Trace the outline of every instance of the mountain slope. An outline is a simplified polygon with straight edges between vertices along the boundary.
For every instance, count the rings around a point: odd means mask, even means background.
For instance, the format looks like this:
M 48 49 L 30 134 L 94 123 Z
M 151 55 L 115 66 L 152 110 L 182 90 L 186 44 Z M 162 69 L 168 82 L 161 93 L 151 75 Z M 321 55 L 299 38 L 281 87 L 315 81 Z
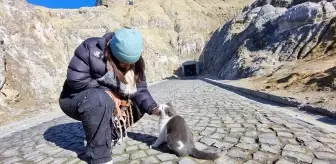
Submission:
M 160 80 L 171 75 L 185 60 L 193 60 L 198 58 L 210 33 L 223 23 L 237 14 L 245 5 L 253 1 L 215 0 L 210 1 L 200 0 L 183 0 L 179 1 L 167 0 L 136 0 L 134 5 L 124 5 L 120 3 L 109 3 L 108 7 L 102 6 L 72 10 L 66 9 L 48 9 L 31 5 L 23 0 L 5 0 L 0 2 L 0 15 L 1 19 L 0 30 L 0 45 L 3 51 L 0 51 L 0 87 L 1 91 L 0 98 L 0 114 L 1 118 L 0 125 L 23 118 L 29 115 L 58 109 L 58 97 L 65 79 L 67 65 L 73 54 L 75 48 L 86 38 L 96 36 L 102 36 L 105 32 L 112 31 L 123 26 L 135 27 L 142 32 L 145 38 L 145 49 L 144 56 L 147 66 L 146 72 L 149 82 Z

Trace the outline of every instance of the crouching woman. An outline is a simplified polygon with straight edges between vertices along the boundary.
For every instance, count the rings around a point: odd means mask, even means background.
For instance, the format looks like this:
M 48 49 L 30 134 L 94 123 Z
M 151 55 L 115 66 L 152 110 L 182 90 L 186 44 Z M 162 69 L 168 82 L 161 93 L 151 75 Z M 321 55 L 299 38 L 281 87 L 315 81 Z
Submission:
M 62 110 L 67 116 L 82 122 L 87 142 L 86 149 L 86 153 L 92 164 L 105 163 L 112 163 L 111 152 L 112 140 L 118 140 L 120 132 L 114 125 L 114 120 L 116 108 L 116 104 L 120 105 L 120 100 L 130 100 L 134 105 L 132 114 L 135 122 L 139 120 L 145 112 L 150 115 L 159 115 L 158 105 L 153 99 L 147 88 L 145 73 L 145 63 L 141 56 L 143 48 L 143 37 L 138 31 L 128 28 L 122 28 L 116 31 L 108 33 L 101 37 L 90 37 L 83 41 L 76 49 L 67 69 L 67 76 L 60 96 L 59 103 Z

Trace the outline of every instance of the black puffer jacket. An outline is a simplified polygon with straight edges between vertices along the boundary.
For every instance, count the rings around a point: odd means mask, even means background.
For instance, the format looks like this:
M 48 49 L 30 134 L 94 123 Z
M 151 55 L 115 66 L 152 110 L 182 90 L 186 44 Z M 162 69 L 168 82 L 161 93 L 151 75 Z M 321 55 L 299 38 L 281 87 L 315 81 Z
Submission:
M 102 85 L 103 84 L 98 83 L 96 79 L 100 78 L 105 75 L 107 71 L 105 61 L 104 63 L 103 51 L 108 41 L 113 37 L 114 33 L 112 32 L 106 34 L 102 37 L 92 37 L 85 40 L 76 48 L 75 53 L 70 62 L 68 67 L 67 74 L 67 78 L 64 85 L 61 97 L 66 97 L 84 90 L 91 88 L 98 88 L 107 89 L 107 87 Z M 141 111 L 151 114 L 154 107 L 158 106 L 147 89 L 147 85 L 146 80 L 142 82 L 137 84 L 137 92 L 134 96 L 134 101 Z

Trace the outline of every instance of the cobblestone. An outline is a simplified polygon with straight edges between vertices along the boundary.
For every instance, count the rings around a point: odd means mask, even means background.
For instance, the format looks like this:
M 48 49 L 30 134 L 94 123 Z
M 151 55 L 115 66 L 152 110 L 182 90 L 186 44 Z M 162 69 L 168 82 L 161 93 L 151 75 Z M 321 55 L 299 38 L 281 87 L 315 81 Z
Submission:
M 119 145 L 114 146 L 111 152 L 114 164 L 138 163 L 149 164 L 153 163 L 170 164 L 180 163 L 184 164 L 199 163 L 210 164 L 214 163 L 239 164 L 276 163 L 276 164 L 305 163 L 321 164 L 326 163 L 336 163 L 336 133 L 326 131 L 321 128 L 271 109 L 269 104 L 264 104 L 260 101 L 251 100 L 236 94 L 198 80 L 172 80 L 148 87 L 157 103 L 164 103 L 173 98 L 175 106 L 179 114 L 185 118 L 188 125 L 192 130 L 194 134 L 196 149 L 223 153 L 222 157 L 212 162 L 188 157 L 179 157 L 166 151 L 165 144 L 157 150 L 149 149 L 148 145 L 153 143 L 158 135 L 157 129 L 158 117 L 146 115 L 129 129 L 129 139 Z M 76 156 L 84 152 L 85 135 L 81 123 L 65 116 L 13 134 L 0 139 L 0 164 L 19 163 L 59 163 L 71 164 L 86 163 Z
M 242 150 L 242 149 L 237 148 L 233 148 L 229 150 L 227 154 L 228 156 L 233 157 L 240 158 L 249 159 L 250 157 L 250 153 L 247 151 Z
M 78 155 L 74 152 L 69 150 L 61 150 L 60 152 L 52 156 L 54 157 L 61 158 L 66 158 L 75 157 Z
M 199 142 L 196 142 L 195 145 L 196 148 L 200 150 L 203 150 L 207 148 L 208 147 L 204 144 Z
M 319 159 L 325 160 L 336 161 L 336 155 L 335 153 L 325 152 L 314 152 L 315 156 Z
M 285 137 L 292 138 L 293 136 L 294 135 L 288 132 L 283 132 L 279 131 L 281 132 L 277 132 L 277 136 L 280 137 Z
M 297 140 L 300 142 L 307 143 L 311 142 L 315 142 L 317 141 L 310 136 L 299 136 L 301 137 L 297 137 Z
M 334 151 L 336 151 L 336 144 L 325 144 L 332 149 Z
M 47 156 L 41 153 L 36 153 L 38 154 L 35 154 L 26 158 L 25 159 L 29 161 L 32 161 L 33 163 L 37 163 L 42 160 L 46 158 L 47 158 Z
M 332 164 L 328 161 L 316 159 L 314 159 L 312 164 Z
M 282 151 L 282 156 L 294 159 L 296 163 L 303 162 L 311 163 L 313 159 L 311 156 L 301 153 L 297 152 L 287 151 Z
M 209 146 L 210 146 L 216 142 L 216 140 L 210 138 L 204 137 L 200 139 L 200 142 L 205 144 Z
M 177 158 L 177 156 L 176 155 L 164 153 L 164 154 L 157 155 L 157 156 L 162 162 L 170 160 L 176 160 Z
M 257 152 L 253 154 L 253 159 L 261 162 L 268 161 L 273 161 L 277 159 L 277 156 L 273 154 L 260 151 Z
M 7 158 L 2 161 L 3 164 L 9 164 L 14 163 L 22 160 L 20 159 L 22 158 L 18 157 L 14 156 L 14 157 Z
M 304 147 L 303 146 L 293 145 L 286 145 L 283 149 L 283 150 L 292 151 L 303 153 L 307 152 L 306 151 Z
M 145 157 L 146 155 L 144 151 L 142 150 L 138 151 L 137 151 L 131 154 L 131 159 L 133 160 L 141 157 Z
M 244 163 L 245 164 L 261 164 L 259 162 L 252 160 L 250 160 Z
M 66 164 L 73 164 L 81 162 L 80 161 L 78 158 L 76 159 L 72 159 L 66 162 Z
M 145 150 L 150 148 L 145 144 L 140 144 L 139 147 L 141 150 Z
M 295 164 L 284 159 L 281 159 L 277 161 L 276 164 Z
M 219 158 L 214 161 L 216 164 L 225 164 L 223 163 L 228 164 L 240 164 L 244 162 L 240 159 L 232 158 L 228 156 L 223 156 Z
M 258 133 L 257 135 L 257 131 L 249 131 L 245 133 L 246 136 L 255 138 L 256 136 L 257 138 Z
M 326 143 L 331 143 L 336 144 L 336 139 L 323 137 L 315 137 L 315 139 L 321 142 Z
M 138 146 L 130 146 L 126 148 L 126 152 L 130 152 L 133 151 L 138 150 Z
M 281 146 L 279 145 L 275 145 L 261 144 L 261 149 L 259 150 L 272 153 L 277 154 L 279 154 L 281 152 L 280 148 L 281 150 Z
M 270 129 L 272 129 L 277 132 L 281 132 L 286 133 L 287 132 L 288 134 L 289 130 L 289 129 L 286 128 L 281 126 L 274 126 Z
M 160 162 L 154 157 L 144 157 L 146 158 L 142 158 L 141 161 L 142 164 L 156 164 Z
M 305 143 L 306 147 L 311 150 L 315 151 L 328 152 L 334 153 L 335 151 L 330 148 L 326 147 L 326 146 L 319 142 L 309 142 Z
M 131 146 L 139 144 L 141 144 L 141 142 L 133 140 L 129 141 L 126 142 L 126 143 Z
M 257 136 L 260 138 L 276 138 L 276 134 L 272 132 L 267 132 L 265 133 L 261 133 Z
M 254 138 L 242 136 L 243 137 L 241 137 L 239 142 L 243 143 L 247 143 L 251 144 L 255 143 L 255 139 Z
M 54 159 L 50 157 L 46 158 L 37 163 L 38 164 L 47 164 L 53 161 Z M 68 162 L 67 164 L 72 164 Z
M 225 150 L 226 150 L 234 146 L 235 145 L 227 142 L 216 142 L 213 146 L 220 149 Z
M 159 154 L 161 152 L 153 149 L 148 149 L 147 152 L 147 154 L 152 155 Z
M 222 139 L 224 136 L 224 134 L 218 133 L 214 133 L 214 134 L 210 136 L 210 138 L 215 139 Z
M 209 131 L 203 131 L 199 134 L 203 136 L 208 136 L 214 133 L 215 132 Z
M 260 149 L 259 148 L 259 144 L 250 144 L 244 143 L 240 143 L 236 145 L 237 147 L 248 150 L 253 151 Z
M 280 143 L 286 144 L 299 145 L 299 141 L 298 143 L 297 140 L 293 138 L 280 138 L 278 139 L 282 142 Z
M 262 137 L 264 138 L 259 138 L 259 142 L 265 144 L 276 145 L 280 145 L 281 143 L 278 138 L 274 137 Z
M 224 140 L 225 141 L 233 143 L 237 143 L 239 139 L 238 138 L 230 137 L 225 137 Z
M 120 162 L 118 163 L 123 162 L 127 163 L 129 160 L 129 154 L 122 154 L 124 155 L 117 156 L 113 156 L 112 160 L 113 160 L 114 163 Z
M 54 155 L 61 152 L 63 150 L 60 148 L 48 148 L 50 149 L 46 149 L 42 152 L 49 155 L 50 156 Z
M 133 161 L 132 161 L 128 164 L 140 164 L 140 162 L 135 160 Z
M 59 164 L 64 162 L 68 159 L 66 158 L 54 158 L 54 160 L 50 163 L 53 164 Z
M 232 133 L 233 132 L 244 132 L 246 130 L 243 128 L 230 128 L 230 132 Z
M 243 126 L 240 124 L 226 124 L 226 127 L 229 128 L 239 128 Z
M 178 163 L 179 164 L 195 164 L 195 160 L 194 162 L 192 159 L 185 157 L 186 158 L 182 158 Z
M 112 154 L 122 154 L 126 147 L 126 145 L 124 144 L 120 145 L 116 145 L 112 150 Z

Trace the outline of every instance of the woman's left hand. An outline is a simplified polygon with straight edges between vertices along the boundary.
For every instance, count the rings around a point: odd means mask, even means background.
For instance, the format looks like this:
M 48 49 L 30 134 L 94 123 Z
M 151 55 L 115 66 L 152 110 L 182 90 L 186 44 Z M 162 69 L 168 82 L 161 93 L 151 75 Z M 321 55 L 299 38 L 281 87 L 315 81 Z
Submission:
M 158 107 L 155 107 L 152 112 L 152 115 L 160 116 L 160 109 L 159 111 Z

